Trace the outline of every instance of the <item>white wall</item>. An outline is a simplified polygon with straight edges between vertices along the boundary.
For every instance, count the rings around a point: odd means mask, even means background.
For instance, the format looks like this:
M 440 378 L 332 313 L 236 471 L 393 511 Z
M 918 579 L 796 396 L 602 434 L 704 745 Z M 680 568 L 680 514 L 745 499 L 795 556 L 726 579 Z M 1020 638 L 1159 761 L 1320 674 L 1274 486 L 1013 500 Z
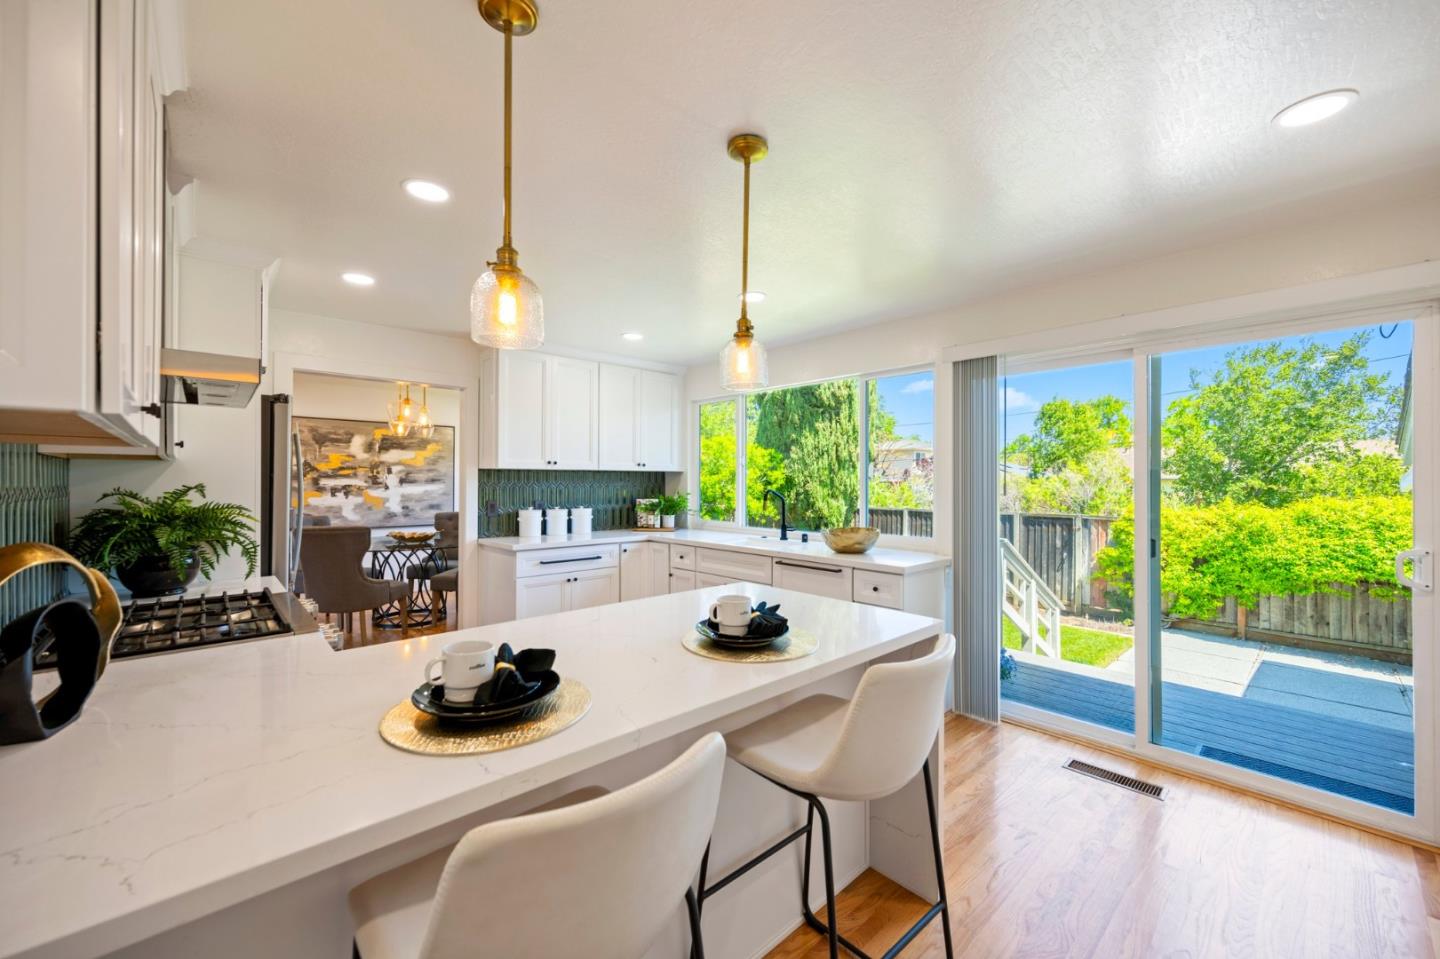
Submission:
M 942 347 L 1073 325 L 1104 318 L 1212 300 L 1440 258 L 1440 179 L 1434 179 L 1426 189 L 1379 205 L 1365 201 L 1319 220 L 1307 219 L 1278 230 L 1263 231 L 1110 270 L 1048 282 L 1046 267 L 1034 270 L 1034 282 L 1018 290 L 923 316 L 896 319 L 817 338 L 770 348 L 771 384 L 780 385 L 935 362 Z M 686 391 L 690 399 L 722 395 L 717 362 L 706 361 L 687 370 Z M 754 316 L 759 337 L 766 335 L 763 307 Z

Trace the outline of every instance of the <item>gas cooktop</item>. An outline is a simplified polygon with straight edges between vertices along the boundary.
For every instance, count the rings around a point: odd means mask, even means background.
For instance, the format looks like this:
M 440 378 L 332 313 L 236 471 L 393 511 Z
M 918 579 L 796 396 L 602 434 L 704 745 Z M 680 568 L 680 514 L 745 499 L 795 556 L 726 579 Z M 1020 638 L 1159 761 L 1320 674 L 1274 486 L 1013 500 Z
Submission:
M 111 659 L 182 650 L 230 642 L 284 636 L 296 632 L 297 618 L 305 615 L 287 592 L 277 595 L 266 589 L 252 592 L 228 592 L 196 597 L 165 597 L 132 601 L 126 608 L 122 624 L 111 647 Z M 39 669 L 54 665 L 54 656 L 47 650 L 36 657 L 35 664 Z

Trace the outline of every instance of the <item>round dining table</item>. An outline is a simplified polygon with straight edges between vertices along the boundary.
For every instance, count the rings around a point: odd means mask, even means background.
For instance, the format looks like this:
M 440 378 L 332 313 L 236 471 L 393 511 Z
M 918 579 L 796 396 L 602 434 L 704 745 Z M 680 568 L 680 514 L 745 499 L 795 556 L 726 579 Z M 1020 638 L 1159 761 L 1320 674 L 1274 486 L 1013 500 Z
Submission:
M 385 537 L 372 540 L 369 551 L 370 561 L 369 576 L 378 579 L 408 581 L 410 585 L 408 624 L 402 623 L 403 605 L 398 601 L 389 602 L 373 609 L 372 622 L 378 629 L 401 629 L 404 624 L 412 629 L 430 626 L 437 621 L 430 584 L 430 576 L 448 568 L 449 561 L 440 546 L 432 539 L 422 543 L 407 543 Z M 438 622 L 445 622 L 447 614 L 443 591 L 440 598 Z M 418 566 L 424 570 L 423 575 L 410 576 L 410 570 Z

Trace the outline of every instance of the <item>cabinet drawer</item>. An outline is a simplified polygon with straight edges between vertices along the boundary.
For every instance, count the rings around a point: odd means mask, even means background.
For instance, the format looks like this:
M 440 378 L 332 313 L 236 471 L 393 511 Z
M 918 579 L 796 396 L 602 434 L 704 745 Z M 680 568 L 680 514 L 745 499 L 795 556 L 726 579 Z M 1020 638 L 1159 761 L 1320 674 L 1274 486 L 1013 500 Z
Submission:
M 696 569 L 702 573 L 707 573 L 733 581 L 743 581 L 767 585 L 771 583 L 771 560 L 768 556 L 703 548 L 696 550 Z
M 773 584 L 778 587 L 850 601 L 852 597 L 852 571 L 848 568 L 788 559 L 774 559 L 773 564 Z
M 583 545 L 546 550 L 535 550 L 521 553 L 516 562 L 516 577 L 523 577 L 559 573 L 573 573 L 580 570 L 613 567 L 618 566 L 618 546 L 614 544 L 590 546 Z
M 904 608 L 904 579 L 903 575 L 856 570 L 854 574 L 854 602 L 900 609 Z
M 683 569 L 692 570 L 696 569 L 696 557 L 694 547 L 687 546 L 669 545 L 669 565 L 671 569 Z

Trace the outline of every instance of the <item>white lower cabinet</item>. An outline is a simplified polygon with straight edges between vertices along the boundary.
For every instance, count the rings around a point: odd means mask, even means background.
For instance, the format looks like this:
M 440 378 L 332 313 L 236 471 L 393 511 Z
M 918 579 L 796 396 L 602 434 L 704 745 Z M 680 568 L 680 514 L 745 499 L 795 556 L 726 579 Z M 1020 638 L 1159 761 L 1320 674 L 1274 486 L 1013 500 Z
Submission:
M 730 585 L 738 581 L 729 577 L 718 576 L 713 574 L 700 573 L 695 575 L 695 584 L 696 588 L 707 588 L 715 586 L 721 586 Z
M 620 593 L 622 601 L 644 598 L 669 593 L 668 550 L 667 545 L 647 542 L 621 545 L 620 570 Z
M 777 587 L 845 600 L 852 600 L 852 570 L 846 567 L 832 566 L 814 562 L 783 559 L 775 559 L 772 563 L 772 583 Z
M 697 589 L 697 579 L 694 571 L 682 569 L 670 569 L 669 574 L 669 592 L 674 593 Z
M 620 576 L 616 569 L 608 568 L 537 576 L 518 579 L 516 585 L 516 618 L 520 619 L 598 606 L 619 601 Z

